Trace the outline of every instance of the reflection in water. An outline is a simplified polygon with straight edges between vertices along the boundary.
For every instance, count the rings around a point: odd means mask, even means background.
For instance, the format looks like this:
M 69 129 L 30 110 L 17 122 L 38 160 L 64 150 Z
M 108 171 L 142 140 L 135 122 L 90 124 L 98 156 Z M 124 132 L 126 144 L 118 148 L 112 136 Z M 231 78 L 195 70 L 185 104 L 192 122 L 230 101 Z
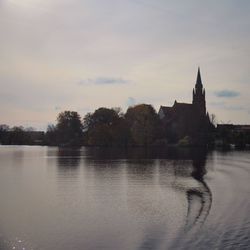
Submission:
M 171 186 L 178 191 L 184 192 L 188 203 L 187 209 L 186 230 L 191 228 L 199 222 L 201 226 L 205 221 L 208 215 L 212 205 L 212 194 L 210 189 L 204 179 L 206 172 L 206 164 L 207 150 L 195 148 L 191 149 L 187 148 L 175 148 L 171 147 L 167 148 L 129 148 L 125 150 L 117 148 L 87 148 L 86 150 L 88 157 L 85 161 L 87 165 L 92 165 L 98 173 L 104 166 L 115 167 L 120 166 L 122 158 L 126 161 L 127 173 L 130 179 L 137 181 L 154 178 L 155 174 L 155 167 L 159 159 L 161 168 L 165 171 L 173 171 L 172 175 L 180 179 Z M 164 172 L 162 178 L 160 175 L 160 182 L 163 186 L 166 181 L 162 179 L 167 177 Z M 183 180 L 191 178 L 196 181 L 196 185 Z M 189 164 L 191 160 L 192 165 Z
M 0 151 L 0 249 L 12 249 L 15 245 L 17 249 L 42 249 L 46 250 L 83 249 L 135 250 L 154 249 L 160 250 L 171 249 L 249 249 L 250 240 L 249 197 L 250 153 L 234 151 L 227 155 L 216 151 L 208 154 L 205 150 L 165 148 L 161 149 L 131 148 L 126 150 L 106 148 L 59 149 L 54 147 L 3 147 Z M 15 157 L 15 151 L 22 151 L 20 156 Z
M 81 237 L 76 238 L 76 249 L 85 246 L 94 249 L 95 241 L 108 249 L 118 249 L 118 240 L 112 235 L 120 231 L 128 238 L 133 239 L 129 227 L 139 240 L 135 246 L 130 249 L 161 249 L 167 238 L 170 242 L 170 236 L 165 234 L 170 232 L 178 239 L 183 228 L 187 231 L 205 222 L 210 210 L 212 202 L 212 194 L 204 179 L 206 172 L 206 150 L 166 148 L 130 148 L 125 150 L 116 148 L 84 148 L 80 149 L 60 148 L 54 148 L 47 151 L 47 159 L 51 167 L 56 166 L 56 190 L 51 200 L 55 197 L 58 207 L 55 211 L 51 220 L 55 220 L 60 232 L 64 228 L 61 238 L 65 239 L 64 244 L 74 244 L 67 241 L 67 233 L 74 234 L 91 235 L 91 243 L 87 239 L 81 244 Z M 171 218 L 176 210 L 181 220 L 174 224 Z M 98 238 L 98 234 L 106 236 Z M 84 227 L 85 223 L 91 226 Z M 70 230 L 71 226 L 75 231 Z M 50 225 L 50 221 L 45 222 Z
M 199 187 L 197 188 L 188 189 L 186 192 L 188 202 L 187 223 L 187 227 L 193 226 L 199 221 L 201 225 L 202 224 L 204 223 L 208 215 L 212 205 L 212 195 L 211 191 L 208 186 L 204 180 L 204 176 L 206 173 L 206 167 L 205 169 L 206 161 L 206 151 L 199 151 L 199 154 L 197 151 L 197 153 L 193 159 L 193 170 L 191 174 L 192 177 L 200 183 Z M 189 221 L 189 218 L 192 213 L 191 209 L 194 207 L 192 204 L 195 200 L 200 202 L 199 203 L 199 207 L 198 211 L 194 217 L 193 221 Z
M 87 159 L 92 160 L 120 160 L 122 159 L 139 161 L 147 159 L 148 160 L 162 159 L 185 160 L 195 159 L 198 157 L 202 158 L 206 157 L 206 150 L 202 150 L 197 148 L 185 148 L 165 147 L 159 148 L 161 147 L 140 147 L 120 148 L 104 147 L 106 148 L 94 147 L 85 148 Z M 202 153 L 202 155 L 199 154 Z
M 61 170 L 62 170 L 66 171 L 71 169 L 76 168 L 79 166 L 81 158 L 81 153 L 80 149 L 76 148 L 58 148 L 57 152 L 57 164 Z

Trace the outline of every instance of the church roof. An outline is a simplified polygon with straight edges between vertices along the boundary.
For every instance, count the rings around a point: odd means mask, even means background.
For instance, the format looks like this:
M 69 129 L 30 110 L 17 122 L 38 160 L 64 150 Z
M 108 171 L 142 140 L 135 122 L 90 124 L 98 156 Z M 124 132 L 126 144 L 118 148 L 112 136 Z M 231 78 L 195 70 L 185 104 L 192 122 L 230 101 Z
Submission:
M 173 106 L 173 110 L 176 114 L 177 116 L 177 112 L 179 115 L 189 114 L 194 111 L 194 106 L 192 104 L 186 103 L 179 103 L 175 102 L 175 104 Z
M 172 107 L 162 106 L 161 105 L 160 110 L 162 110 L 165 116 L 172 116 L 174 115 L 188 113 L 193 112 L 194 108 L 195 107 L 191 104 L 187 103 L 178 103 L 176 100 L 174 104 Z
M 178 103 L 177 101 L 174 105 L 174 106 L 183 107 L 190 107 L 193 105 L 189 103 Z
M 166 114 L 170 112 L 171 112 L 172 108 L 173 107 L 161 106 L 160 109 L 164 112 L 162 113 Z

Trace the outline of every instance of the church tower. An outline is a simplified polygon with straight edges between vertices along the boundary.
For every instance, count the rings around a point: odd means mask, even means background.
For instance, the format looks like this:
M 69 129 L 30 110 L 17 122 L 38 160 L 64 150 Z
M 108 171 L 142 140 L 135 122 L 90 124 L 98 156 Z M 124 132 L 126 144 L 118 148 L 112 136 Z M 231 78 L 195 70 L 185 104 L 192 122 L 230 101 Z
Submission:
M 203 88 L 200 71 L 200 68 L 198 68 L 197 78 L 196 82 L 195 87 L 193 90 L 193 100 L 192 102 L 193 104 L 196 108 L 198 112 L 202 115 L 206 115 L 206 106 L 205 93 L 205 89 Z

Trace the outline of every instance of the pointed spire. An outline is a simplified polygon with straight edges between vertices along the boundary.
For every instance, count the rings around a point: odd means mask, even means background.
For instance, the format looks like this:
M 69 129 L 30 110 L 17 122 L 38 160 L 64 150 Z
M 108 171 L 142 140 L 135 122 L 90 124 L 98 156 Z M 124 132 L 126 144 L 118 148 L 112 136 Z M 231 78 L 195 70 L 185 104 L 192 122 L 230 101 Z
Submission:
M 202 83 L 200 71 L 200 67 L 198 67 L 198 71 L 197 75 L 196 86 L 200 85 L 201 87 L 202 85 Z

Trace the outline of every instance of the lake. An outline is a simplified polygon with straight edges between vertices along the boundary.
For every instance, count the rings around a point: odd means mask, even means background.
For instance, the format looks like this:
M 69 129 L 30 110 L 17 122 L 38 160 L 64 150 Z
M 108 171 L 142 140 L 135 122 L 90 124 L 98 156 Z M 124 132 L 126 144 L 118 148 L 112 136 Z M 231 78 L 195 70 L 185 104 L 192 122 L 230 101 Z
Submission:
M 93 250 L 97 249 L 116 250 L 173 249 L 250 249 L 250 151 L 210 152 L 200 149 L 153 149 L 135 148 L 126 150 L 107 148 L 59 149 L 55 147 L 0 146 L 0 249 L 68 250 L 73 249 Z

